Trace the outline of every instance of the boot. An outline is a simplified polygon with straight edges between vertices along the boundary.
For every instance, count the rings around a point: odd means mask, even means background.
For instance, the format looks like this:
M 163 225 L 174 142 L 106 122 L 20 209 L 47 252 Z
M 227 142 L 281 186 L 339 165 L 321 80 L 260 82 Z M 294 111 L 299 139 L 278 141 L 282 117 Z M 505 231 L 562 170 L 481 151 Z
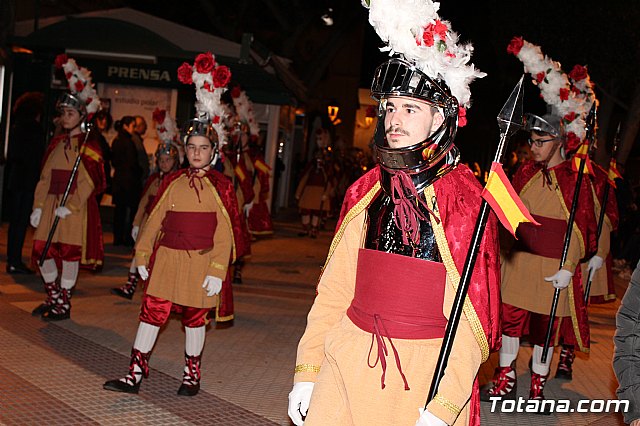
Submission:
M 575 359 L 575 350 L 573 345 L 563 345 L 561 350 L 559 363 L 557 369 L 555 376 L 556 379 L 572 380 L 572 365 Z
M 316 227 L 312 227 L 310 232 L 309 235 L 310 237 L 314 239 L 317 238 L 318 234 L 318 228 Z
M 302 231 L 298 233 L 298 236 L 301 237 L 308 236 L 309 234 L 309 226 L 303 224 L 302 227 Z
M 49 310 L 43 312 L 41 318 L 46 321 L 58 321 L 68 319 L 70 318 L 70 312 L 71 306 L 70 302 L 71 296 L 71 289 L 67 289 L 61 288 L 58 297 L 54 299 L 54 303 Z
M 232 283 L 235 284 L 242 284 L 242 270 L 244 265 L 244 261 L 242 259 L 238 259 L 235 264 L 234 269 L 234 273 Z
M 531 385 L 530 389 L 529 400 L 537 400 L 541 401 L 540 410 L 535 412 L 536 414 L 549 415 L 551 414 L 550 407 L 543 407 L 543 403 L 541 402 L 545 400 L 543 392 L 544 387 L 546 383 L 548 375 L 543 376 L 543 375 L 531 372 Z
M 60 289 L 59 285 L 55 281 L 51 283 L 44 282 L 44 286 L 46 294 L 47 295 L 45 301 L 34 309 L 33 308 L 32 315 L 35 316 L 39 316 L 43 315 L 47 311 L 49 311 L 54 304 L 54 300 L 55 300 L 59 297 Z
M 491 397 L 499 397 L 503 399 L 516 399 L 517 382 L 515 366 L 512 362 L 512 365 L 507 367 L 498 367 L 495 371 L 493 380 L 493 384 L 490 388 L 482 390 L 480 394 L 481 400 L 489 402 Z
M 103 389 L 112 391 L 137 394 L 139 391 L 140 384 L 143 378 L 147 378 L 149 373 L 148 361 L 150 356 L 150 352 L 143 353 L 136 349 L 132 348 L 131 355 L 131 359 L 129 368 L 129 372 L 124 378 L 112 380 L 105 382 L 103 386 Z
M 138 277 L 137 273 L 132 273 L 130 272 L 128 276 L 128 280 L 122 287 L 118 288 L 112 288 L 111 293 L 118 296 L 131 300 L 136 290 L 138 281 Z
M 177 394 L 183 396 L 194 396 L 199 392 L 201 375 L 200 370 L 201 355 L 195 356 L 190 356 L 185 353 L 185 366 L 183 376 L 183 382 L 178 390 Z

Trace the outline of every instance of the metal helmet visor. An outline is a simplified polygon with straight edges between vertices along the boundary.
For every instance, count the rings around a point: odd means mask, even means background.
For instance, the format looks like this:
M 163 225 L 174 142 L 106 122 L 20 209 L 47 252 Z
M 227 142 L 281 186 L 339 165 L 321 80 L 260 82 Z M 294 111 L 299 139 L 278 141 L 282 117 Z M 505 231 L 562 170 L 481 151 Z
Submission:
M 534 131 L 541 133 L 545 133 L 550 135 L 554 137 L 560 137 L 560 121 L 554 116 L 550 115 L 546 115 L 542 117 L 536 115 L 531 113 L 526 113 L 524 118 L 525 124 L 525 130 L 529 132 Z

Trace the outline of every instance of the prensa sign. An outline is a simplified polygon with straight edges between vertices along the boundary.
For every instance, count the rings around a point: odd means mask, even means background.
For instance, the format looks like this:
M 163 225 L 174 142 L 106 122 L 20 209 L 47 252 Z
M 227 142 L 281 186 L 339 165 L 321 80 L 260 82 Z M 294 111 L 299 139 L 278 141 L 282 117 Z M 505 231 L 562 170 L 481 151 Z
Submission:
M 160 82 L 171 82 L 171 75 L 167 70 L 142 68 L 135 66 L 128 66 L 108 65 L 107 70 L 107 77 L 112 78 L 149 81 Z

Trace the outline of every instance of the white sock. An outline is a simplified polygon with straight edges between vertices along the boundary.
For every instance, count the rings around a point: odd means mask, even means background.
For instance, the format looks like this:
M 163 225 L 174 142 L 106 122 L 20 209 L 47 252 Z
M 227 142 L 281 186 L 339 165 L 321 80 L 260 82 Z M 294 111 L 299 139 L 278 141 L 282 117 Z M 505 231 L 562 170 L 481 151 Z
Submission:
M 53 259 L 46 259 L 43 263 L 43 265 L 39 267 L 42 276 L 44 281 L 48 283 L 54 283 L 58 276 L 58 272 L 56 264 Z
M 302 215 L 301 218 L 301 222 L 303 226 L 309 225 L 310 220 L 310 216 L 308 215 Z
M 65 289 L 72 289 L 75 285 L 77 280 L 79 269 L 79 261 L 72 262 L 62 261 L 62 273 L 60 283 L 61 287 Z
M 144 322 L 140 322 L 140 323 L 136 337 L 133 347 L 138 350 L 142 353 L 147 353 L 151 351 L 155 343 L 160 327 L 149 324 Z
M 137 269 L 135 261 L 135 260 L 136 259 L 132 260 L 129 271 L 129 273 L 133 274 L 137 273 Z
M 537 374 L 544 376 L 549 375 L 551 361 L 553 356 L 554 348 L 553 346 L 549 347 L 547 353 L 547 358 L 546 363 L 542 364 L 541 359 L 543 352 L 543 347 L 541 346 L 535 345 L 533 350 L 532 371 Z
M 202 353 L 204 345 L 205 339 L 205 326 L 192 328 L 190 327 L 185 327 L 185 351 L 187 355 L 192 356 L 198 356 Z
M 516 360 L 519 349 L 520 343 L 519 337 L 512 337 L 502 334 L 502 345 L 499 351 L 499 363 L 500 367 L 507 367 L 511 366 L 512 362 Z
M 317 216 L 312 216 L 311 220 L 311 224 L 314 228 L 318 226 L 319 222 L 319 217 Z

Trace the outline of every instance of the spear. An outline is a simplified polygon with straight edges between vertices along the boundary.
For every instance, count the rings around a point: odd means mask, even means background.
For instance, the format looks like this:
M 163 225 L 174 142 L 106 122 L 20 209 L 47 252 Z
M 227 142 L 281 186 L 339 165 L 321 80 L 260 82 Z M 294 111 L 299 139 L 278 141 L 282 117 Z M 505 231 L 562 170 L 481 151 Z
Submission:
M 426 404 L 433 399 L 437 392 L 438 387 L 444 374 L 462 312 L 464 303 L 468 290 L 471 278 L 488 218 L 490 209 L 489 204 L 483 199 L 472 237 L 470 246 L 450 314 L 431 385 Z M 500 139 L 494 161 L 500 163 L 508 140 L 515 132 L 522 128 L 523 106 L 523 95 L 522 84 L 524 76 L 522 76 L 504 105 L 497 118 L 500 131 Z
M 607 179 L 604 190 L 598 222 L 597 228 L 596 241 L 598 242 L 601 235 L 606 210 L 606 206 L 608 202 L 610 188 L 611 186 L 609 179 Z M 620 125 L 619 123 L 615 137 L 609 165 L 609 173 L 611 170 L 611 164 L 615 159 L 620 138 Z M 593 276 L 592 270 L 589 268 L 587 282 L 584 293 L 584 300 L 586 306 L 588 303 Z
M 79 149 L 78 155 L 76 159 L 64 192 L 58 207 L 64 207 L 66 203 L 77 174 L 82 157 L 84 153 L 87 139 L 91 130 L 91 123 L 87 122 L 84 124 L 86 132 L 84 139 Z M 52 242 L 53 237 L 59 223 L 60 217 L 56 215 L 49 233 L 42 253 L 38 263 L 40 267 L 44 264 L 47 254 Z
M 580 160 L 570 214 L 568 219 L 567 228 L 564 241 L 563 250 L 561 256 L 559 270 L 563 268 L 566 260 L 570 244 L 573 225 L 575 221 L 575 215 L 577 210 L 580 190 L 583 178 L 586 162 L 588 155 L 584 155 Z M 541 360 L 542 364 L 546 362 L 548 349 L 550 344 L 554 321 L 561 289 L 556 288 L 552 302 L 549 318 L 550 318 L 545 338 Z M 596 106 L 595 101 L 591 107 L 589 114 L 586 120 L 587 132 L 587 139 L 591 147 L 595 140 Z

